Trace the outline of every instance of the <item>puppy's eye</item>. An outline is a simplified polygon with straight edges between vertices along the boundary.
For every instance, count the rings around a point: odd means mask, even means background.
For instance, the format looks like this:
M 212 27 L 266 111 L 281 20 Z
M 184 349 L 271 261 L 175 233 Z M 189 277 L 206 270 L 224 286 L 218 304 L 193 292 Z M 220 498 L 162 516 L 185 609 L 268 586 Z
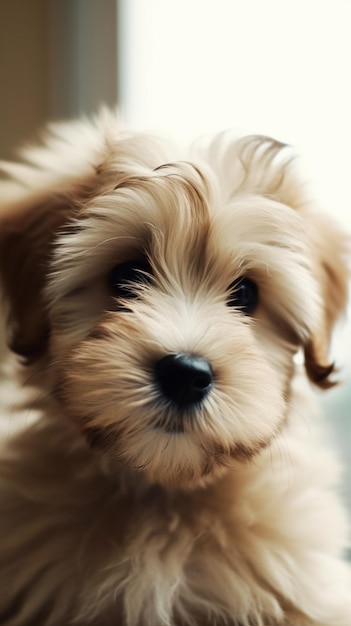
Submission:
M 137 291 L 134 287 L 150 283 L 151 279 L 151 269 L 149 263 L 145 260 L 137 260 L 133 261 L 127 262 L 115 266 L 109 274 L 108 281 L 112 295 L 118 298 L 133 298 L 137 297 Z
M 258 292 L 258 288 L 255 282 L 248 278 L 242 277 L 232 283 L 229 288 L 230 294 L 227 300 L 228 306 L 237 308 L 244 313 L 249 315 L 255 310 L 258 304 L 259 295 Z

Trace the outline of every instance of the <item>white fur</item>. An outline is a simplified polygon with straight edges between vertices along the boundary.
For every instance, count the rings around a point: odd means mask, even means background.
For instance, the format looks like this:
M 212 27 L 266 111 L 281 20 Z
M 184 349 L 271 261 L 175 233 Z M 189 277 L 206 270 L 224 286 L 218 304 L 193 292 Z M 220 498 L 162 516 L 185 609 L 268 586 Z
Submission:
M 307 370 L 316 383 L 326 386 L 327 347 L 332 325 L 344 306 L 347 275 L 343 257 L 345 238 L 310 206 L 286 147 L 262 136 L 235 140 L 229 132 L 195 146 L 184 156 L 157 140 L 121 131 L 113 116 L 105 113 L 95 120 L 54 126 L 44 146 L 26 151 L 27 164 L 2 164 L 11 178 L 0 203 L 0 246 L 12 261 L 2 268 L 11 328 L 19 346 L 37 347 L 39 314 L 51 331 L 45 345 L 28 366 L 14 364 L 7 375 L 11 384 L 3 395 L 0 467 L 0 619 L 2 626 L 211 626 L 351 626 L 351 574 L 342 554 L 348 544 L 348 523 L 336 490 L 341 469 L 326 445 L 304 373 L 296 370 L 294 354 L 305 349 Z M 163 400 L 153 376 L 153 366 L 162 356 L 185 351 L 207 358 L 215 373 L 214 388 L 190 419 L 182 413 L 183 430 L 170 432 L 181 411 Z M 106 276 L 114 265 L 146 253 L 152 266 L 153 282 L 141 288 L 126 310 L 120 310 L 108 289 Z M 227 306 L 229 284 L 245 274 L 259 284 L 260 302 L 251 317 Z M 28 265 L 49 237 L 53 237 L 51 253 L 41 258 L 21 283 L 21 245 Z M 12 285 L 15 280 L 24 292 L 27 316 L 16 304 Z M 39 293 L 28 284 L 36 272 L 44 274 Z M 84 439 L 98 432 L 98 449 L 91 450 Z M 329 248 L 340 242 L 334 259 L 330 260 Z M 23 224 L 33 245 L 23 240 Z M 14 270 L 12 282 L 5 275 Z

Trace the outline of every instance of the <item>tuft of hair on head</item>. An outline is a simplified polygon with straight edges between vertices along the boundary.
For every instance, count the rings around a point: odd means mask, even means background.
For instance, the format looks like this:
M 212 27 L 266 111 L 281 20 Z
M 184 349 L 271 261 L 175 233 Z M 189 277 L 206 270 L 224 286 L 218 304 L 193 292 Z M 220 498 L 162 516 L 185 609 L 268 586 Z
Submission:
M 270 198 L 289 207 L 300 215 L 310 251 L 310 258 L 313 273 L 318 285 L 321 298 L 320 318 L 303 345 L 305 357 L 305 366 L 307 375 L 312 382 L 320 388 L 327 389 L 335 384 L 331 376 L 335 373 L 334 364 L 330 363 L 329 352 L 332 332 L 337 321 L 345 310 L 347 305 L 350 278 L 351 238 L 330 218 L 324 215 L 316 208 L 306 192 L 306 185 L 299 171 L 297 156 L 291 147 L 267 136 L 255 135 L 238 138 L 229 129 L 211 139 L 205 138 L 195 145 L 194 152 L 210 164 L 217 175 L 224 202 L 237 195 L 249 194 Z

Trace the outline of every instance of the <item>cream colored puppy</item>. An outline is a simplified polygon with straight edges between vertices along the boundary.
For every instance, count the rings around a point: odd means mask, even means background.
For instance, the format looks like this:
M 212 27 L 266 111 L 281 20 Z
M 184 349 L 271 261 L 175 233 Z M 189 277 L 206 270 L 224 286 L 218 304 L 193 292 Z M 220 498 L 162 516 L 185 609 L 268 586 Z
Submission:
M 14 435 L 2 437 L 0 460 L 0 622 L 2 626 L 351 626 L 351 572 L 341 556 L 347 542 L 347 522 L 335 491 L 339 468 L 315 429 L 308 389 L 299 391 L 294 355 L 301 350 L 308 379 L 324 389 L 333 383 L 328 351 L 332 326 L 345 307 L 347 294 L 346 237 L 308 202 L 289 148 L 267 137 L 255 136 L 236 140 L 226 132 L 182 155 L 150 137 L 124 133 L 112 115 L 104 113 L 95 120 L 52 126 L 42 146 L 26 150 L 23 164 L 2 164 L 10 179 L 0 189 L 0 255 L 9 344 L 20 360 L 15 375 L 20 383 L 1 419 L 15 430 L 19 403 L 26 416 Z

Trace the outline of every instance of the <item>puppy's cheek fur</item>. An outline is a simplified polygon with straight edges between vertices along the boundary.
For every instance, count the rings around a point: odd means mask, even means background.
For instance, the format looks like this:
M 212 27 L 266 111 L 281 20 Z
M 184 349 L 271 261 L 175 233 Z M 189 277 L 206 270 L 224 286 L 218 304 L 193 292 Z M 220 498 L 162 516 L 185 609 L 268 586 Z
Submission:
M 248 461 L 266 447 L 281 429 L 285 420 L 284 385 L 277 382 L 277 376 L 267 362 L 247 324 L 229 321 L 220 337 L 206 332 L 196 346 L 192 345 L 189 338 L 179 345 L 179 336 L 172 342 L 171 333 L 162 337 L 162 329 L 171 327 L 160 321 L 159 334 L 155 333 L 155 320 L 150 323 L 151 311 L 142 324 L 132 316 L 114 314 L 105 316 L 87 338 L 69 352 L 59 365 L 58 394 L 66 412 L 86 437 L 92 448 L 96 448 L 133 469 L 143 471 L 150 481 L 179 486 L 188 486 L 212 479 L 233 463 Z M 153 372 L 154 364 L 167 353 L 187 350 L 205 356 L 211 363 L 215 378 L 214 386 L 206 400 L 190 412 L 180 411 L 165 400 L 156 385 Z

